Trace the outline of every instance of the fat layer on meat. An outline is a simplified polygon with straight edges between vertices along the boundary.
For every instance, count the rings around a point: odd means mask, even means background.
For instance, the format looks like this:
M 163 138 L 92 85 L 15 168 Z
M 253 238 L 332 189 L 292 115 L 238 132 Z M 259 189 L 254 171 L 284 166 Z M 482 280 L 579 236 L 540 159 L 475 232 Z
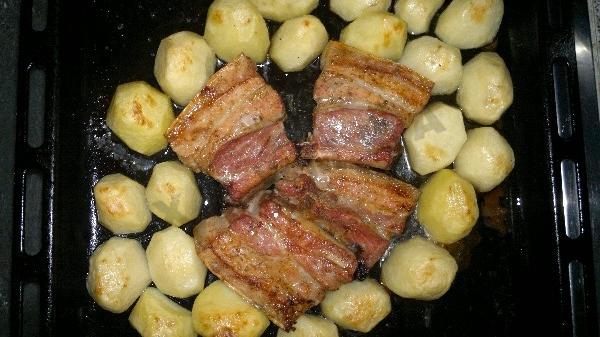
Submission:
M 256 65 L 248 57 L 240 56 L 215 73 L 208 81 L 206 85 L 190 102 L 169 128 L 166 135 L 171 146 L 183 163 L 197 172 L 208 172 L 209 166 L 219 148 L 224 144 L 244 134 L 258 130 L 280 120 L 284 117 L 284 108 L 282 100 L 275 90 L 267 84 L 256 71 Z
M 206 219 L 196 226 L 194 233 L 198 255 L 212 273 L 231 285 L 236 291 L 263 310 L 274 323 L 286 330 L 291 329 L 297 318 L 311 307 L 318 304 L 323 298 L 326 290 L 334 290 L 344 283 L 351 281 L 357 265 L 356 259 L 350 250 L 338 243 L 316 225 L 305 219 L 298 218 L 281 202 L 272 197 L 269 192 L 263 192 L 250 201 L 248 210 L 233 208 L 226 210 L 222 216 Z

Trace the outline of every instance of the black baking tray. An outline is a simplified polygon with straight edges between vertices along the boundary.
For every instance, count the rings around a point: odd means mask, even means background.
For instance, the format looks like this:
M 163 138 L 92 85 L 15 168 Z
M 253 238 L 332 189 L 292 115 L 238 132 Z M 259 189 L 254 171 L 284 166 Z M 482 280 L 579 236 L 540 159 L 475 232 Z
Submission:
M 505 59 L 514 81 L 515 97 L 513 105 L 496 126 L 513 146 L 517 165 L 505 183 L 482 200 L 489 212 L 463 244 L 453 248 L 462 267 L 451 290 L 439 300 L 428 302 L 406 300 L 393 296 L 393 312 L 369 336 L 513 336 L 549 334 L 553 336 L 598 336 L 598 318 L 594 254 L 598 255 L 597 206 L 597 149 L 598 112 L 590 80 L 590 60 L 575 48 L 590 48 L 586 1 L 506 1 L 504 19 L 494 48 Z M 88 255 L 111 234 L 96 222 L 91 187 L 102 175 L 121 172 L 145 184 L 155 162 L 177 158 L 170 149 L 148 158 L 128 150 L 102 123 L 110 98 L 119 83 L 142 79 L 157 87 L 152 74 L 154 54 L 161 38 L 182 29 L 202 33 L 208 1 L 59 1 L 21 1 L 13 207 L 14 218 L 11 267 L 10 336 L 137 336 L 127 321 L 127 314 L 114 315 L 99 308 L 85 291 Z M 304 140 L 311 127 L 312 87 L 319 70 L 316 62 L 300 74 L 284 74 L 273 65 L 260 65 L 259 72 L 282 94 L 287 110 L 286 129 L 295 143 Z M 581 225 L 577 239 L 568 237 L 564 229 L 561 164 L 565 158 L 574 161 L 576 169 L 575 200 Z M 197 178 L 205 199 L 201 219 L 220 213 L 223 206 L 223 190 L 213 179 L 198 173 Z M 344 22 L 330 13 L 323 2 L 314 13 L 322 19 L 334 39 Z M 572 135 L 564 139 L 558 132 L 557 112 L 565 108 Z M 146 245 L 152 232 L 167 226 L 155 217 L 146 232 L 132 236 Z M 422 180 L 406 170 L 402 157 L 393 172 L 412 183 Z M 33 71 L 43 71 L 43 90 L 31 88 Z M 32 175 L 38 177 L 41 199 L 31 198 Z M 41 103 L 41 120 L 31 106 Z M 553 70 L 557 61 L 564 65 L 561 74 Z M 198 220 L 183 226 L 189 233 Z M 272 325 L 265 334 L 274 337 L 276 330 Z M 362 335 L 341 330 L 341 336 Z M 31 143 L 40 134 L 40 145 Z M 189 307 L 192 299 L 179 301 Z M 474 52 L 464 52 L 466 61 Z M 36 133 L 34 123 L 42 127 Z

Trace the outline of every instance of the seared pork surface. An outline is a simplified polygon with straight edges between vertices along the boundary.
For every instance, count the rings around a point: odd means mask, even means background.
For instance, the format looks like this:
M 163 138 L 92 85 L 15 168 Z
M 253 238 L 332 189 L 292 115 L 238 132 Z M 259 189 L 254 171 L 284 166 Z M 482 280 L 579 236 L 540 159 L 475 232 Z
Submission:
M 296 160 L 296 150 L 294 144 L 288 139 L 282 122 L 277 122 L 260 130 L 252 132 L 225 143 L 218 149 L 209 167 L 209 174 L 226 187 L 231 203 L 239 203 L 245 197 L 267 185 L 271 182 L 270 178 L 280 169 Z
M 224 185 L 229 195 L 229 200 L 234 203 L 242 201 L 253 192 L 261 188 L 276 171 L 296 159 L 296 149 L 287 137 L 281 121 L 284 116 L 284 106 L 279 94 L 257 73 L 255 63 L 247 57 L 241 55 L 214 74 L 208 81 L 206 85 L 189 103 L 167 131 L 167 137 L 170 145 L 177 154 L 182 163 L 197 172 L 203 172 L 212 176 Z
M 418 196 L 418 190 L 411 185 L 381 173 L 347 163 L 314 161 L 306 166 L 299 165 L 286 169 L 282 174 L 282 179 L 277 182 L 275 192 L 277 196 L 306 213 L 312 219 L 342 242 L 356 248 L 359 259 L 368 269 L 377 262 L 385 251 L 391 238 L 402 233 L 408 216 L 414 210 Z
M 313 223 L 305 219 L 297 219 L 290 209 L 266 192 L 261 194 L 249 203 L 253 205 L 247 210 L 232 208 L 226 210 L 222 216 L 209 218 L 200 223 L 194 230 L 194 235 L 198 254 L 209 270 L 233 287 L 236 291 L 262 309 L 275 324 L 287 330 L 291 329 L 296 319 L 309 308 L 319 303 L 323 298 L 326 290 L 336 289 L 342 284 L 351 281 L 357 265 L 356 259 L 350 250 L 337 242 Z
M 415 115 L 423 109 L 429 99 L 433 83 L 406 67 L 335 41 L 330 41 L 321 56 L 322 73 L 317 80 L 313 94 L 317 107 L 313 114 L 313 132 L 308 142 L 302 146 L 301 157 L 308 159 L 331 159 L 349 162 L 387 170 L 398 153 L 399 142 L 403 129 L 410 125 Z

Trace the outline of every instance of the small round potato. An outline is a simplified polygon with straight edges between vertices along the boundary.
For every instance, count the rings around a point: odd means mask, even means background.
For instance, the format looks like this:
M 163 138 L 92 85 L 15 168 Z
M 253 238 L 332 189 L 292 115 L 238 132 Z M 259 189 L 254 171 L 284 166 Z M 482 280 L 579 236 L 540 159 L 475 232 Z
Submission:
M 444 249 L 421 237 L 414 237 L 395 246 L 383 264 L 381 277 L 384 285 L 401 297 L 423 300 L 431 300 L 438 299 L 448 291 L 455 277 L 458 267 L 454 258 Z
M 247 0 L 216 0 L 209 6 L 204 34 L 206 40 L 216 53 L 218 57 L 228 62 L 243 53 L 257 63 L 263 62 L 266 58 L 267 51 L 269 47 L 269 33 L 265 21 L 255 6 Z
M 422 186 L 417 206 L 417 219 L 432 239 L 440 243 L 449 244 L 453 243 L 463 238 L 469 234 L 476 223 L 479 216 L 479 212 L 475 190 L 471 184 L 453 171 L 448 169 L 442 169 L 429 178 L 427 182 Z
M 353 21 L 364 13 L 368 12 L 383 11 L 387 11 L 391 4 L 391 0 L 330 0 L 330 10 L 332 11 L 346 21 Z
M 253 3 L 264 18 L 280 22 L 282 22 L 290 19 L 308 14 L 316 8 L 319 2 L 318 0 L 249 0 Z
M 286 21 L 281 25 L 272 38 L 272 43 L 270 49 L 270 55 L 273 60 L 283 71 L 288 72 L 301 71 L 321 53 L 329 39 L 327 31 L 319 19 L 311 15 L 307 15 Z
M 306 314 L 300 316 L 294 326 L 294 331 L 287 332 L 278 328 L 277 337 L 339 337 L 337 326 L 332 322 L 322 317 Z
M 497 121 L 513 102 L 513 86 L 510 74 L 503 60 L 498 54 L 491 52 L 482 52 L 466 63 L 463 70 L 463 74 L 457 94 L 457 102 L 462 109 L 464 114 L 467 118 L 483 125 L 489 125 Z
M 443 11 L 438 20 L 435 33 L 439 38 L 445 42 L 461 49 L 469 49 L 481 47 L 492 42 L 498 31 L 504 12 L 504 5 L 503 0 L 453 0 L 447 8 Z
M 261 336 L 262 334 L 269 325 L 269 320 L 265 314 L 247 302 L 238 294 L 222 281 L 217 280 L 204 289 L 197 297 L 194 302 L 192 310 L 192 318 L 195 331 L 202 336 L 223 336 L 256 337 Z
M 445 95 L 453 93 L 458 87 L 461 80 L 463 68 L 460 50 L 443 42 L 436 38 L 428 36 L 424 36 L 407 43 L 402 56 L 399 62 L 434 82 L 434 86 L 432 90 L 432 95 Z
M 372 329 L 391 312 L 391 301 L 388 293 L 382 285 L 372 279 L 366 279 L 363 281 L 354 280 L 356 281 L 342 285 L 338 290 L 327 293 L 324 299 L 321 303 L 321 308 L 323 315 L 343 328 L 367 333 Z
M 214 73 L 216 64 L 216 58 L 214 53 L 210 47 L 201 36 L 195 33 L 187 31 L 183 31 L 171 35 L 161 40 L 155 59 L 154 68 L 154 74 L 162 90 L 175 102 L 180 105 L 186 105 L 204 86 L 209 77 Z
M 151 213 L 147 204 L 143 186 L 135 181 L 121 174 L 112 174 L 104 177 L 99 180 L 94 187 L 94 199 L 99 223 L 115 234 L 124 234 L 141 232 L 145 230 L 151 220 Z
M 177 227 L 171 227 L 154 233 L 146 250 L 146 255 L 152 280 L 160 291 L 168 295 L 181 298 L 186 298 L 198 293 L 203 289 L 206 276 L 207 270 L 197 255 L 193 238 Z
M 113 237 L 96 248 L 89 260 L 89 268 L 86 285 L 88 292 L 98 305 L 106 310 L 116 313 L 121 313 L 127 310 L 142 293 L 151 281 L 144 250 L 139 242 L 135 240 L 117 237 Z
M 390 13 L 384 12 L 368 12 L 358 18 L 343 29 L 340 34 L 340 41 L 346 44 L 381 57 L 387 58 L 396 61 L 401 57 L 407 39 L 406 24 L 402 20 Z
M 437 12 L 444 2 L 444 0 L 398 0 L 394 6 L 395 15 L 399 17 L 407 23 L 409 34 L 419 34 L 427 32 L 431 21 L 436 12 Z
M 138 332 L 143 337 L 174 336 L 172 337 L 195 337 L 197 336 L 193 328 L 192 321 L 191 312 L 171 300 L 154 287 L 148 287 L 140 297 L 133 309 L 129 317 L 129 322 Z
M 465 128 L 461 111 L 444 103 L 438 102 L 429 105 L 419 114 L 415 118 L 413 122 L 404 134 L 404 139 L 408 154 L 408 158 L 412 169 L 421 175 L 425 175 L 443 168 L 451 164 L 460 150 L 467 138 Z
M 467 140 L 456 158 L 454 165 L 454 169 L 459 175 L 472 183 L 479 192 L 488 192 L 498 185 L 507 177 L 514 167 L 515 163 L 515 159 L 513 151 L 510 145 L 500 133 L 491 127 L 482 127 L 467 131 Z
M 167 146 L 167 140 L 164 134 L 174 119 L 174 115 L 172 105 L 168 97 L 145 82 L 138 81 L 119 85 L 113 97 L 107 112 L 106 122 L 110 129 L 130 148 L 135 151 L 148 156 L 154 154 Z
M 191 170 L 177 161 L 170 161 L 157 164 L 153 169 L 150 179 L 146 188 L 146 198 L 148 202 L 149 208 L 153 213 L 170 224 L 178 227 L 198 217 L 202 202 L 202 198 L 195 178 Z

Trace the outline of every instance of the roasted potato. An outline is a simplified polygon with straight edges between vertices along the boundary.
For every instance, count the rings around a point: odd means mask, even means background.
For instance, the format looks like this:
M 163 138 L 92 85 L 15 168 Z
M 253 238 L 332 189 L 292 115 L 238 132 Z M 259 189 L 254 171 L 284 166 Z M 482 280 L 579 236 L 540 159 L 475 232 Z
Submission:
M 417 206 L 417 218 L 419 222 L 434 241 L 446 244 L 453 243 L 463 238 L 469 234 L 476 223 L 479 216 L 479 212 L 475 190 L 471 184 L 453 171 L 448 169 L 442 169 L 430 177 L 422 187 Z
M 453 0 L 442 13 L 437 22 L 435 33 L 440 39 L 449 44 L 462 49 L 469 49 L 481 47 L 492 42 L 498 31 L 504 12 L 504 5 L 503 0 Z
M 401 297 L 423 300 L 431 300 L 438 299 L 448 291 L 455 277 L 457 270 L 457 264 L 454 258 L 444 249 L 421 237 L 415 237 L 406 241 L 401 242 L 395 246 L 383 264 L 381 277 L 384 285 Z
M 109 128 L 131 149 L 145 155 L 151 155 L 159 151 L 167 146 L 167 140 L 164 134 L 174 119 L 172 104 L 168 97 L 145 82 L 139 81 L 118 85 L 107 112 L 106 122 Z
M 478 191 L 483 192 L 488 192 L 498 185 L 507 177 L 514 167 L 515 163 L 515 159 L 513 151 L 510 145 L 500 133 L 491 127 L 482 127 L 467 131 L 467 140 L 457 156 L 454 165 L 455 171 L 462 177 L 471 182 Z
M 186 105 L 204 86 L 208 78 L 214 73 L 216 64 L 216 58 L 214 53 L 210 47 L 202 37 L 195 33 L 187 31 L 183 31 L 171 35 L 161 40 L 160 44 L 155 57 L 154 70 L 154 74 L 162 90 L 175 102 L 180 105 Z
M 391 0 L 330 0 L 330 10 L 332 11 L 346 21 L 352 21 L 367 12 L 383 11 L 387 11 L 391 4 Z
M 363 281 L 354 280 L 356 281 L 342 285 L 338 290 L 327 293 L 324 299 L 321 303 L 321 308 L 323 315 L 343 328 L 367 333 L 372 329 L 391 312 L 391 301 L 388 292 L 379 283 L 372 279 L 366 279 Z
M 283 329 L 278 329 L 277 337 L 339 337 L 338 330 L 335 324 L 323 317 L 305 314 L 300 316 L 294 326 L 294 330 L 286 333 Z
M 419 34 L 427 32 L 431 21 L 436 12 L 437 12 L 444 2 L 444 0 L 397 0 L 394 6 L 394 14 L 406 22 L 410 34 Z
M 221 336 L 256 337 L 261 335 L 269 325 L 269 320 L 265 314 L 247 302 L 227 285 L 221 281 L 215 281 L 203 290 L 197 297 L 194 302 L 192 310 L 192 316 L 194 328 L 197 333 L 204 337 Z
M 121 174 L 111 174 L 100 179 L 93 188 L 95 205 L 98 217 L 98 222 L 115 234 L 123 234 L 141 232 L 145 230 L 151 220 L 151 213 L 147 204 L 143 186 L 135 181 Z
M 166 336 L 173 337 L 195 337 L 197 336 L 193 328 L 191 312 L 171 300 L 154 287 L 148 287 L 140 297 L 129 316 L 129 322 L 138 332 L 143 337 L 162 337 Z
M 429 105 L 419 114 L 415 118 L 413 122 L 404 134 L 404 139 L 410 165 L 413 170 L 421 175 L 425 175 L 443 168 L 451 164 L 467 139 L 465 128 L 461 111 L 444 103 L 438 102 Z
M 340 34 L 340 41 L 351 46 L 376 55 L 396 61 L 401 57 L 407 39 L 406 24 L 402 20 L 390 13 L 384 12 L 369 12 L 362 15 L 343 29 Z
M 191 170 L 177 161 L 169 161 L 155 165 L 152 171 L 152 174 L 146 188 L 146 197 L 150 210 L 159 217 L 174 226 L 178 227 L 198 217 L 202 202 L 202 198 L 195 178 Z
M 268 48 L 269 48 L 269 33 L 265 21 L 255 6 L 247 0 L 215 0 L 209 7 L 205 26 L 204 37 L 208 43 L 216 53 L 218 57 L 228 62 L 238 56 L 242 53 L 258 63 L 265 61 Z
M 462 109 L 465 117 L 478 123 L 484 125 L 489 125 L 497 121 L 513 102 L 513 86 L 510 74 L 503 60 L 498 54 L 491 52 L 482 52 L 465 64 L 462 77 L 457 94 L 457 102 Z
M 301 71 L 318 56 L 319 56 L 327 43 L 329 39 L 327 31 L 319 19 L 311 15 L 307 15 L 285 21 L 279 28 L 273 36 L 269 54 L 271 58 L 283 71 L 288 72 Z
M 308 14 L 316 8 L 319 2 L 318 0 L 249 0 L 253 3 L 264 18 L 280 22 L 282 22 L 290 19 Z
M 434 82 L 434 86 L 432 90 L 432 95 L 445 95 L 453 93 L 458 87 L 461 80 L 463 68 L 460 50 L 443 42 L 436 38 L 428 36 L 424 36 L 407 43 L 402 56 L 399 62 L 404 65 L 412 69 L 423 76 Z
M 146 250 L 146 256 L 148 261 L 149 269 L 153 282 L 160 291 L 168 295 L 181 298 L 186 298 L 198 293 L 203 289 L 207 271 L 205 266 L 196 254 L 194 239 L 178 227 L 170 227 L 155 233 L 154 233 Z
M 128 309 L 142 293 L 151 281 L 144 250 L 139 242 L 135 240 L 117 237 L 113 237 L 96 248 L 89 260 L 89 268 L 86 285 L 88 292 L 98 305 L 106 310 L 116 313 L 122 313 Z

